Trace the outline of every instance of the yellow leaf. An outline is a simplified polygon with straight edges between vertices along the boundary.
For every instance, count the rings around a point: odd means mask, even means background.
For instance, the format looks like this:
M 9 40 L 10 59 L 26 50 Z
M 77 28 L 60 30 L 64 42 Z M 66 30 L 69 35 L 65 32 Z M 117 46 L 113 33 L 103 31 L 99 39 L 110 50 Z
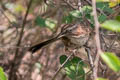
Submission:
M 120 4 L 120 0 L 110 0 L 109 7 L 113 7 L 119 4 Z
M 117 3 L 111 2 L 109 3 L 109 7 L 113 7 L 117 5 Z

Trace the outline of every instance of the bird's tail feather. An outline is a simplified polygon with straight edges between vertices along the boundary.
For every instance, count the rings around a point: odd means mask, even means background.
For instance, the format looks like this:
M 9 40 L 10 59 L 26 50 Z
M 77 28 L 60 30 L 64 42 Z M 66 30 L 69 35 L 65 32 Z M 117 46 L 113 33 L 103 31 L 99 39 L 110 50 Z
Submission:
M 59 38 L 56 37 L 48 40 L 35 45 L 29 48 L 29 51 L 33 53 L 37 51 L 43 47 L 53 42 L 58 40 Z

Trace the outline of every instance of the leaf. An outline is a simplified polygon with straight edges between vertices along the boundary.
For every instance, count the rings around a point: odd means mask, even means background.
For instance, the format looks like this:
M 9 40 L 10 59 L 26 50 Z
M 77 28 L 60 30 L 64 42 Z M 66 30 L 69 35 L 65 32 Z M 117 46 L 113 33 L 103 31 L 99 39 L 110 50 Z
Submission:
M 83 6 L 82 11 L 86 14 L 91 14 L 92 11 L 92 7 L 90 6 Z
M 75 57 L 71 60 L 70 61 L 71 63 L 72 64 L 67 67 L 65 67 L 66 73 L 68 76 L 69 77 L 73 80 L 85 80 L 85 73 L 83 68 L 83 64 L 84 64 L 81 58 L 77 57 Z
M 120 22 L 120 15 L 118 15 L 117 17 L 116 15 L 116 20 Z
M 39 25 L 41 27 L 45 27 L 46 26 L 45 21 L 46 20 L 38 16 L 35 20 L 36 25 Z
M 109 7 L 114 7 L 120 3 L 120 0 L 110 0 Z
M 103 23 L 101 25 L 102 28 L 106 29 L 117 32 L 120 32 L 120 22 L 116 20 L 108 20 Z
M 35 66 L 39 69 L 41 69 L 42 65 L 41 64 L 37 62 L 36 64 L 35 62 Z
M 98 2 L 97 4 L 96 2 L 96 7 L 100 9 L 105 12 L 109 13 L 110 14 L 114 12 L 109 6 L 108 3 L 102 2 Z
M 63 64 L 66 60 L 68 57 L 66 55 L 62 55 L 61 57 L 60 55 L 59 61 L 60 59 L 60 64 Z M 69 66 L 71 64 L 69 60 L 68 60 L 64 66 L 65 67 Z
M 56 24 L 56 21 L 53 20 L 48 18 L 46 19 L 44 19 L 38 16 L 35 20 L 36 25 L 40 26 L 41 27 L 47 27 L 51 29 L 55 29 L 54 28 Z
M 63 22 L 68 24 L 69 23 L 70 23 L 75 20 L 77 19 L 82 20 L 81 17 L 82 19 L 82 15 L 80 11 L 78 10 L 72 10 L 74 11 L 70 11 L 68 15 L 69 16 L 64 16 L 63 21 Z
M 4 72 L 3 73 L 3 69 L 4 68 L 0 67 L 0 80 L 7 80 L 7 78 Z
M 85 73 L 83 68 L 80 64 L 79 66 L 75 65 L 72 65 L 68 67 L 65 67 L 66 72 L 67 76 L 73 80 L 85 80 Z
M 15 8 L 16 13 L 17 12 L 21 12 L 25 11 L 25 9 L 22 5 L 18 4 L 17 4 Z
M 76 64 L 84 66 L 85 65 L 81 58 L 75 56 L 71 61 L 73 64 Z
M 78 10 L 74 10 L 70 12 L 70 16 L 71 15 L 76 18 L 81 18 L 82 16 L 81 12 Z
M 107 3 L 102 2 L 98 2 L 97 4 L 96 2 L 96 7 L 102 10 L 104 10 L 105 7 L 108 7 Z
M 101 78 L 97 78 L 97 80 L 107 80 L 109 79 Z
M 109 7 L 108 5 L 107 7 L 105 7 L 103 11 L 106 12 L 110 13 L 108 14 L 115 13 L 113 12 L 115 11 L 110 8 Z
M 110 68 L 116 72 L 120 71 L 120 60 L 114 53 L 106 52 L 102 54 L 101 55 L 102 58 Z
M 108 2 L 110 0 L 96 0 L 96 2 Z
M 45 20 L 45 24 L 48 28 L 53 29 L 54 29 L 56 25 L 56 21 L 49 18 Z
M 84 64 L 81 58 L 77 57 L 72 58 L 71 60 L 67 60 L 69 61 L 64 65 L 65 71 L 68 77 L 72 79 L 73 80 L 85 80 L 85 73 L 83 68 Z M 60 58 L 60 62 L 62 65 L 67 58 L 67 56 L 66 55 L 62 55 Z
M 102 13 L 98 18 L 98 19 L 100 23 L 104 22 L 107 18 L 107 16 L 103 15 Z
M 65 16 L 63 19 L 63 22 L 67 24 L 67 23 L 71 23 L 73 21 L 73 17 L 71 15 L 67 15 L 69 16 Z

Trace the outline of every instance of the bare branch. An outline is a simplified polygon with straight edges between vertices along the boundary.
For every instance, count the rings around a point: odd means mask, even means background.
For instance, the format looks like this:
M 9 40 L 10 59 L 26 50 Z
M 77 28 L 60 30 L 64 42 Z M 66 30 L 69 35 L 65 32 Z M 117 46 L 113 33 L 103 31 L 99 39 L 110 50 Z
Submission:
M 22 28 L 20 33 L 20 37 L 19 38 L 16 46 L 20 46 L 23 34 L 24 34 L 24 28 L 26 23 L 26 19 L 28 15 L 30 8 L 32 4 L 33 0 L 30 0 L 29 4 L 28 4 L 26 13 L 22 24 Z M 9 80 L 17 80 L 17 78 L 16 73 L 17 69 L 15 69 L 15 62 L 12 62 L 10 71 Z M 12 61 L 16 61 L 17 57 L 18 59 L 19 48 L 16 48 L 14 60 Z
M 98 79 L 97 78 L 98 65 L 100 54 L 101 52 L 102 54 L 100 43 L 99 30 L 100 25 L 99 24 L 97 15 L 96 6 L 96 0 L 92 0 L 93 14 L 95 25 L 95 31 L 96 35 L 95 33 L 95 38 L 97 50 L 96 59 L 95 57 L 94 66 L 95 66 L 93 70 L 93 72 L 94 80 Z
M 73 52 L 64 62 L 59 68 L 56 72 L 52 79 L 50 80 L 55 80 L 56 77 L 61 70 L 70 58 L 75 54 L 75 49 Z

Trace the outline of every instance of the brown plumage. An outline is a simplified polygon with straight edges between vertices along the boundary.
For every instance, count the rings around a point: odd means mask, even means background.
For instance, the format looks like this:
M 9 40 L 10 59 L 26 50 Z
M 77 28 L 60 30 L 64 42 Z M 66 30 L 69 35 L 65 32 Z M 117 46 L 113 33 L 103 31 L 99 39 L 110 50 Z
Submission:
M 72 24 L 68 25 L 64 25 L 62 28 L 60 33 L 55 37 L 46 41 L 40 43 L 31 47 L 30 47 L 29 51 L 31 51 L 33 53 L 37 51 L 46 45 L 48 45 L 48 44 L 56 41 L 57 40 L 61 39 L 62 40 L 64 44 L 67 49 L 73 49 L 81 47 L 84 45 L 85 45 L 85 44 L 87 41 L 88 40 L 90 31 L 89 28 L 84 26 L 85 25 L 77 24 Z

